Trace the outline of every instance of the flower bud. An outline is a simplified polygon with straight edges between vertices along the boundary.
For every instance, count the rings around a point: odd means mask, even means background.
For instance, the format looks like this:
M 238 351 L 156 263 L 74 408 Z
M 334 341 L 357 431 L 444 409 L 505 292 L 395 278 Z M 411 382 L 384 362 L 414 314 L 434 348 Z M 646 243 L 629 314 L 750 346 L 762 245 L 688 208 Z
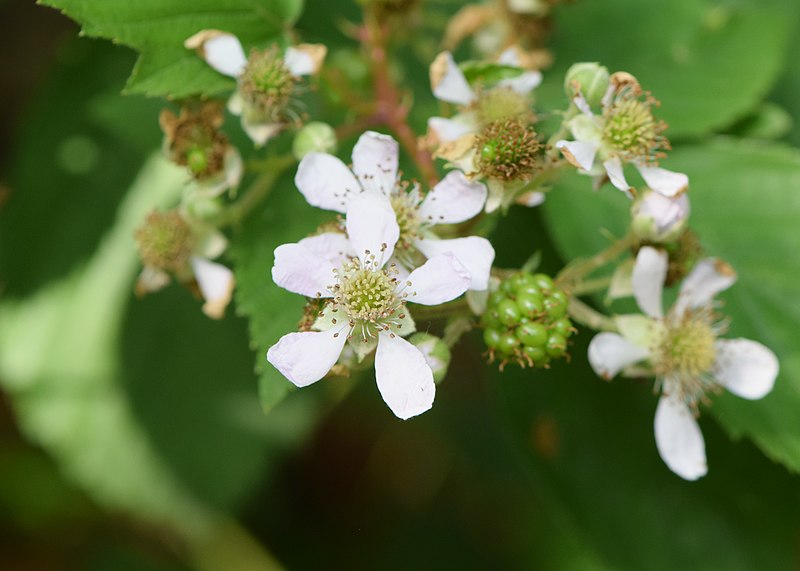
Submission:
M 594 62 L 581 62 L 571 66 L 567 72 L 565 80 L 565 90 L 567 95 L 570 99 L 574 97 L 579 93 L 584 97 L 589 105 L 594 107 L 599 105 L 609 86 L 609 73 L 607 68 Z
M 306 155 L 312 152 L 335 153 L 337 148 L 338 143 L 335 131 L 331 126 L 326 123 L 314 121 L 307 124 L 296 134 L 293 143 L 293 153 L 296 159 L 300 160 Z
M 451 357 L 451 353 L 449 348 L 442 339 L 428 333 L 418 332 L 411 336 L 408 340 L 421 351 L 433 373 L 434 380 L 437 384 L 443 380 L 447 372 Z
M 689 197 L 684 193 L 676 197 L 669 198 L 647 188 L 634 202 L 631 209 L 631 229 L 640 240 L 648 242 L 661 243 L 673 242 L 681 236 L 687 228 L 690 211 Z

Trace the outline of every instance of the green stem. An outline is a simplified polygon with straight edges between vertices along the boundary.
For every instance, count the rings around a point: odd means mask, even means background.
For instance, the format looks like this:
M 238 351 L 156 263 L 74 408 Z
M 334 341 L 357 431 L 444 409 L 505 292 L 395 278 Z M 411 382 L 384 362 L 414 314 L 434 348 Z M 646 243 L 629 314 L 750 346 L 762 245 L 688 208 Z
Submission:
M 575 321 L 590 328 L 600 331 L 617 331 L 617 327 L 615 322 L 612 318 L 597 311 L 573 296 L 569 301 L 568 310 L 570 317 Z
M 411 310 L 412 315 L 415 320 L 432 320 L 461 315 L 471 315 L 467 300 L 463 297 L 454 301 L 432 307 L 415 305 Z
M 581 280 L 584 276 L 609 263 L 626 251 L 629 250 L 636 240 L 632 235 L 628 235 L 612 244 L 609 248 L 587 259 L 581 260 L 567 266 L 560 272 L 556 278 L 557 283 L 561 288 L 571 289 L 575 287 L 577 281 Z
M 571 294 L 577 296 L 584 295 L 597 292 L 607 288 L 612 283 L 612 276 L 607 276 L 604 277 L 577 282 L 570 291 Z
M 278 179 L 291 167 L 296 163 L 296 159 L 290 154 L 267 158 L 259 167 L 263 172 L 240 198 L 230 206 L 217 222 L 218 227 L 229 226 L 240 222 L 257 206 L 268 196 Z

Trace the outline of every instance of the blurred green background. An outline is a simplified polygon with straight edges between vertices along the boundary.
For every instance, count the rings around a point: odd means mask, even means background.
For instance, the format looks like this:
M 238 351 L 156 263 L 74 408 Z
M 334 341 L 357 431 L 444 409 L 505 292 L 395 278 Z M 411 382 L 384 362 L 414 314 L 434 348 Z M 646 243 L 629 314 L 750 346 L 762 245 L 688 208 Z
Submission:
M 737 403 L 725 401 L 700 420 L 709 453 L 710 474 L 695 484 L 679 480 L 659 460 L 651 432 L 655 400 L 649 383 L 598 381 L 585 362 L 589 331 L 578 336 L 570 361 L 536 373 L 508 369 L 502 376 L 484 363 L 478 334 L 461 343 L 431 412 L 402 424 L 385 408 L 370 376 L 292 392 L 264 415 L 253 361 L 260 362 L 269 341 L 251 343 L 246 315 L 254 316 L 252 336 L 275 340 L 284 324 L 296 321 L 296 300 L 268 288 L 273 245 L 298 239 L 322 218 L 305 205 L 287 176 L 280 191 L 234 231 L 232 255 L 241 266 L 239 308 L 219 323 L 203 317 L 198 302 L 176 285 L 141 300 L 132 295 L 137 266 L 131 231 L 153 205 L 175 202 L 182 180 L 150 158 L 161 143 L 157 117 L 164 101 L 120 93 L 136 59 L 135 52 L 110 42 L 78 37 L 78 27 L 64 16 L 26 0 L 0 1 L 0 570 L 267 569 L 270 556 L 289 569 L 792 569 L 800 568 L 800 479 L 785 466 L 800 467 L 797 367 L 800 314 L 796 277 L 800 207 L 800 33 L 796 2 L 577 0 L 556 9 L 550 46 L 556 60 L 538 97 L 545 108 L 563 108 L 562 73 L 573 61 L 592 60 L 632 72 L 661 99 L 675 149 L 674 163 L 696 179 L 695 218 L 710 250 L 738 262 L 744 292 L 774 293 L 767 313 L 747 293 L 726 301 L 745 318 L 734 319 L 733 333 L 755 336 L 776 349 L 784 368 L 769 415 L 752 402 L 753 420 L 739 421 Z M 513 209 L 493 237 L 500 267 L 514 267 L 541 249 L 544 271 L 555 272 L 564 264 L 560 255 L 584 253 L 585 242 L 601 244 L 596 216 L 619 213 L 618 195 L 602 199 L 603 208 L 588 206 L 587 180 L 568 176 L 545 209 Z M 443 24 L 459 2 L 425 2 L 399 42 L 397 72 L 416 96 L 415 127 L 436 109 L 427 91 L 427 66 Z M 360 8 L 349 1 L 309 0 L 296 28 L 304 39 L 328 44 L 332 62 L 351 63 L 352 42 L 341 33 L 345 20 L 358 21 Z M 329 119 L 347 120 L 344 109 L 320 96 L 311 107 Z M 274 305 L 290 304 L 277 329 L 259 303 L 261 294 Z M 761 448 L 731 434 L 754 434 Z M 355 140 L 344 140 L 340 144 L 345 157 Z M 757 212 L 752 219 L 740 220 L 740 210 Z

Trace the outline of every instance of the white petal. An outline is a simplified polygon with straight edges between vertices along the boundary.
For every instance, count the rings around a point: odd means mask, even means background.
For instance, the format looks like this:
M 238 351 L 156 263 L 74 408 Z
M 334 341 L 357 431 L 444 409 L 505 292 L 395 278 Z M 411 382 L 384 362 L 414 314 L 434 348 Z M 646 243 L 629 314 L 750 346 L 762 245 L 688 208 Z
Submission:
M 408 301 L 425 305 L 437 305 L 452 300 L 464 293 L 470 287 L 471 277 L 467 270 L 452 253 L 444 253 L 432 257 L 423 265 L 411 272 L 406 281 L 402 283 L 404 288 L 403 293 Z M 409 281 L 411 285 L 407 285 Z
M 267 360 L 288 379 L 298 387 L 305 387 L 323 378 L 330 370 L 339 358 L 347 338 L 346 330 L 340 328 L 321 332 L 298 332 L 285 335 L 267 351 Z
M 433 224 L 449 224 L 462 222 L 471 219 L 483 210 L 488 194 L 487 188 L 481 182 L 468 180 L 462 172 L 457 170 L 449 172 L 426 196 L 419 208 L 419 216 Z
M 499 82 L 498 85 L 504 87 L 508 87 L 520 95 L 527 95 L 537 87 L 539 86 L 542 80 L 542 74 L 537 71 L 525 71 L 517 77 L 506 79 Z
M 573 98 L 573 102 L 580 111 L 585 115 L 591 117 L 593 116 L 593 111 L 592 113 L 591 107 L 583 95 L 580 93 Z
M 230 77 L 239 77 L 247 63 L 247 58 L 240 42 L 234 35 L 216 30 L 203 30 L 184 41 L 184 46 L 189 49 L 195 49 L 202 58 L 215 70 Z
M 194 275 L 205 301 L 203 308 L 204 313 L 213 319 L 220 319 L 224 314 L 225 310 L 231 299 L 235 283 L 232 271 L 223 265 L 195 256 L 190 259 Z
M 771 350 L 758 342 L 742 338 L 719 340 L 716 344 L 717 356 L 715 366 L 715 376 L 718 381 L 731 392 L 743 398 L 754 400 L 762 398 L 772 390 L 779 370 L 779 363 L 777 358 Z
M 655 437 L 658 451 L 662 459 L 673 472 L 686 480 L 695 480 L 707 474 L 707 467 L 704 440 L 697 422 L 689 408 L 682 401 L 664 394 L 659 400 L 655 415 L 654 424 Z
M 365 190 L 373 190 L 389 195 L 394 189 L 397 182 L 399 149 L 397 141 L 390 136 L 369 131 L 361 135 L 352 152 L 353 171 Z
M 515 201 L 518 204 L 528 207 L 535 207 L 540 205 L 545 202 L 546 196 L 545 192 L 532 191 L 534 192 L 527 192 L 519 196 Z
M 592 170 L 596 154 L 598 150 L 598 145 L 592 142 L 578 141 L 571 141 L 561 140 L 556 143 L 556 148 L 560 149 L 565 158 L 573 165 L 586 171 Z
M 687 190 L 689 182 L 687 175 L 667 170 L 663 168 L 638 164 L 637 167 L 639 171 L 649 188 L 667 197 L 673 197 Z
M 420 350 L 399 336 L 381 331 L 379 337 L 375 360 L 376 383 L 383 399 L 395 415 L 404 420 L 420 414 L 431 408 L 435 397 L 435 386 L 432 372 Z
M 425 239 L 417 241 L 415 245 L 426 257 L 431 258 L 446 253 L 452 253 L 466 269 L 470 276 L 469 290 L 486 290 L 488 286 L 491 268 L 495 255 L 494 249 L 488 240 L 481 237 L 472 236 L 463 238 L 449 239 Z
M 377 263 L 380 268 L 391 258 L 396 243 L 399 237 L 399 229 L 394 211 L 388 197 L 376 192 L 365 192 L 350 201 L 346 218 L 346 229 L 353 249 L 364 264 L 371 263 Z
M 316 74 L 320 68 L 327 52 L 327 48 L 321 44 L 301 44 L 295 47 L 288 47 L 284 55 L 284 64 L 292 75 L 297 77 Z
M 683 281 L 675 308 L 677 312 L 682 312 L 686 309 L 698 307 L 711 303 L 713 297 L 718 293 L 730 287 L 736 280 L 736 273 L 727 263 L 715 258 L 706 258 L 699 261 L 687 277 Z
M 136 295 L 140 296 L 157 291 L 167 286 L 171 281 L 170 275 L 163 271 L 149 266 L 145 266 L 142 271 L 137 280 L 135 288 Z
M 194 252 L 195 255 L 210 260 L 217 258 L 227 249 L 229 243 L 227 237 L 220 231 L 212 228 L 208 229 L 204 228 L 202 232 L 198 232 L 199 236 L 199 242 L 195 245 Z
M 305 238 L 297 243 L 307 248 L 315 254 L 330 262 L 333 267 L 339 267 L 350 259 L 356 257 L 349 240 L 345 234 L 336 232 L 328 232 Z
M 640 308 L 649 316 L 659 318 L 663 317 L 662 298 L 663 287 L 668 268 L 668 255 L 665 251 L 648 246 L 639 249 L 632 274 L 632 286 L 634 296 Z
M 456 64 L 450 52 L 445 51 L 439 54 L 431 65 L 430 70 L 430 78 L 433 94 L 439 100 L 462 105 L 468 105 L 474 101 L 476 96 L 462 72 Z
M 427 123 L 429 129 L 434 135 L 439 143 L 454 141 L 465 135 L 476 132 L 476 126 L 467 122 L 459 121 L 452 119 L 437 117 L 430 117 Z
M 295 178 L 296 186 L 310 204 L 323 209 L 345 213 L 349 199 L 361 192 L 361 186 L 349 168 L 338 158 L 329 154 L 312 152 L 306 155 L 300 162 Z
M 289 291 L 308 297 L 331 297 L 331 293 L 328 288 L 335 280 L 333 271 L 335 266 L 324 257 L 315 253 L 306 246 L 299 244 L 283 244 L 274 250 L 274 264 L 272 270 L 273 281 L 279 286 Z
M 621 161 L 617 158 L 613 158 L 604 162 L 603 164 L 610 181 L 615 187 L 624 192 L 629 198 L 633 198 L 633 194 L 630 186 L 627 182 L 624 173 Z
M 253 142 L 256 147 L 261 147 L 268 141 L 278 135 L 285 125 L 281 123 L 270 123 L 254 122 L 248 119 L 246 115 L 242 115 L 241 123 L 244 131 Z
M 594 336 L 588 348 L 588 360 L 596 374 L 602 378 L 608 380 L 614 377 L 623 369 L 628 366 L 643 360 L 649 356 L 649 351 L 645 348 L 635 345 L 616 333 L 603 332 Z
M 496 61 L 500 64 L 516 67 L 522 67 L 522 63 L 520 55 L 520 48 L 517 46 L 511 46 L 504 50 L 498 57 Z

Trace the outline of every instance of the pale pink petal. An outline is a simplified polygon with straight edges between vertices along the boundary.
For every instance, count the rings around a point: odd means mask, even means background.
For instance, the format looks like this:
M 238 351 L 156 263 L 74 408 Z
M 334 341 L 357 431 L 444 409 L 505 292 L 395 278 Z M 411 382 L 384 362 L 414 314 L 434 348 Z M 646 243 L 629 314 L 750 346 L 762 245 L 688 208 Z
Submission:
M 462 72 L 456 64 L 450 52 L 442 52 L 436 58 L 430 68 L 430 78 L 433 94 L 439 100 L 462 105 L 469 105 L 477 98 Z
M 431 408 L 435 397 L 435 386 L 432 372 L 420 350 L 407 341 L 392 333 L 380 331 L 375 360 L 376 383 L 383 399 L 395 415 L 404 420 L 420 414 Z
M 622 162 L 617 158 L 614 158 L 604 161 L 603 165 L 611 183 L 620 190 L 626 193 L 629 198 L 633 198 L 633 194 L 630 186 L 627 182 L 624 174 Z
M 195 278 L 205 301 L 203 308 L 204 313 L 213 319 L 220 319 L 224 314 L 225 310 L 231 299 L 235 283 L 232 271 L 223 265 L 195 256 L 190 259 Z
M 183 43 L 186 48 L 196 50 L 201 57 L 214 69 L 220 73 L 235 78 L 241 74 L 248 61 L 240 42 L 234 35 L 216 30 L 203 30 L 189 38 Z
M 637 255 L 632 275 L 632 282 L 633 294 L 639 306 L 647 315 L 657 318 L 663 317 L 662 298 L 663 287 L 668 268 L 668 252 L 648 246 L 640 248 Z
M 573 165 L 586 171 L 592 170 L 598 147 L 597 143 L 582 141 L 571 141 L 561 140 L 556 143 L 556 148 L 560 149 L 565 158 Z
M 336 281 L 333 271 L 335 266 L 323 256 L 317 254 L 307 247 L 300 244 L 285 244 L 276 248 L 274 254 L 274 264 L 272 270 L 273 281 L 279 286 L 291 292 L 308 297 L 333 297 L 328 287 Z
M 716 344 L 717 355 L 715 365 L 714 374 L 719 383 L 733 393 L 743 398 L 754 400 L 762 398 L 772 390 L 779 371 L 779 363 L 777 357 L 770 349 L 759 343 L 751 340 L 739 338 L 719 340 Z
M 605 380 L 609 380 L 618 374 L 622 369 L 645 359 L 649 356 L 649 351 L 645 348 L 633 344 L 618 334 L 609 332 L 603 332 L 594 336 L 588 348 L 588 360 L 596 374 Z
M 430 258 L 426 263 L 413 271 L 404 282 L 400 290 L 408 301 L 425 305 L 437 305 L 452 300 L 464 293 L 469 288 L 471 281 L 470 274 L 454 255 L 450 253 L 443 253 Z
M 368 131 L 361 135 L 352 152 L 353 171 L 364 189 L 377 191 L 388 195 L 394 190 L 397 182 L 399 149 L 397 141 L 390 136 L 370 131 Z
M 396 243 L 399 237 L 399 229 L 394 211 L 388 197 L 378 192 L 364 192 L 350 201 L 346 218 L 346 229 L 353 249 L 364 264 L 381 267 L 391 258 Z
M 489 241 L 485 238 L 473 236 L 453 239 L 424 239 L 417 241 L 415 245 L 426 257 L 431 258 L 446 253 L 452 253 L 465 268 L 470 275 L 470 281 L 469 290 L 487 290 L 492 265 L 495 255 L 494 249 Z
M 298 387 L 305 387 L 323 378 L 338 360 L 347 338 L 347 331 L 341 328 L 336 328 L 321 332 L 298 332 L 285 335 L 267 351 L 267 360 L 289 380 Z
M 683 479 L 693 481 L 707 474 L 707 466 L 704 441 L 702 434 L 696 420 L 687 405 L 677 398 L 665 394 L 660 397 L 655 415 L 654 424 L 655 437 L 658 451 L 662 459 L 672 471 Z
M 507 87 L 521 95 L 527 95 L 542 83 L 542 74 L 537 71 L 525 71 L 517 77 L 506 79 L 499 82 L 498 85 L 502 87 Z
M 710 304 L 716 294 L 730 287 L 736 280 L 736 274 L 730 265 L 716 258 L 706 258 L 699 261 L 687 277 L 683 281 L 675 307 L 676 311 L 680 313 L 686 310 Z
M 649 188 L 667 197 L 673 197 L 687 190 L 689 182 L 687 175 L 667 170 L 663 168 L 638 164 L 637 167 L 639 171 Z
M 466 122 L 440 117 L 430 117 L 427 122 L 429 130 L 434 134 L 438 142 L 442 143 L 454 141 L 467 134 L 474 133 L 476 129 L 475 125 Z
M 349 168 L 338 158 L 329 154 L 312 152 L 303 157 L 299 165 L 295 178 L 295 185 L 311 205 L 327 210 L 331 210 L 343 213 L 347 211 L 347 204 L 352 197 L 362 192 L 361 186 Z
M 353 250 L 349 240 L 345 234 L 336 232 L 328 232 L 305 238 L 299 241 L 298 244 L 307 248 L 316 255 L 321 257 L 328 261 L 334 267 L 339 267 L 355 256 L 355 251 Z
M 449 173 L 426 195 L 419 208 L 419 215 L 427 221 L 433 224 L 442 223 L 446 224 L 459 223 L 471 219 L 483 210 L 486 200 L 488 191 L 483 183 L 467 179 L 461 171 L 454 170 Z

